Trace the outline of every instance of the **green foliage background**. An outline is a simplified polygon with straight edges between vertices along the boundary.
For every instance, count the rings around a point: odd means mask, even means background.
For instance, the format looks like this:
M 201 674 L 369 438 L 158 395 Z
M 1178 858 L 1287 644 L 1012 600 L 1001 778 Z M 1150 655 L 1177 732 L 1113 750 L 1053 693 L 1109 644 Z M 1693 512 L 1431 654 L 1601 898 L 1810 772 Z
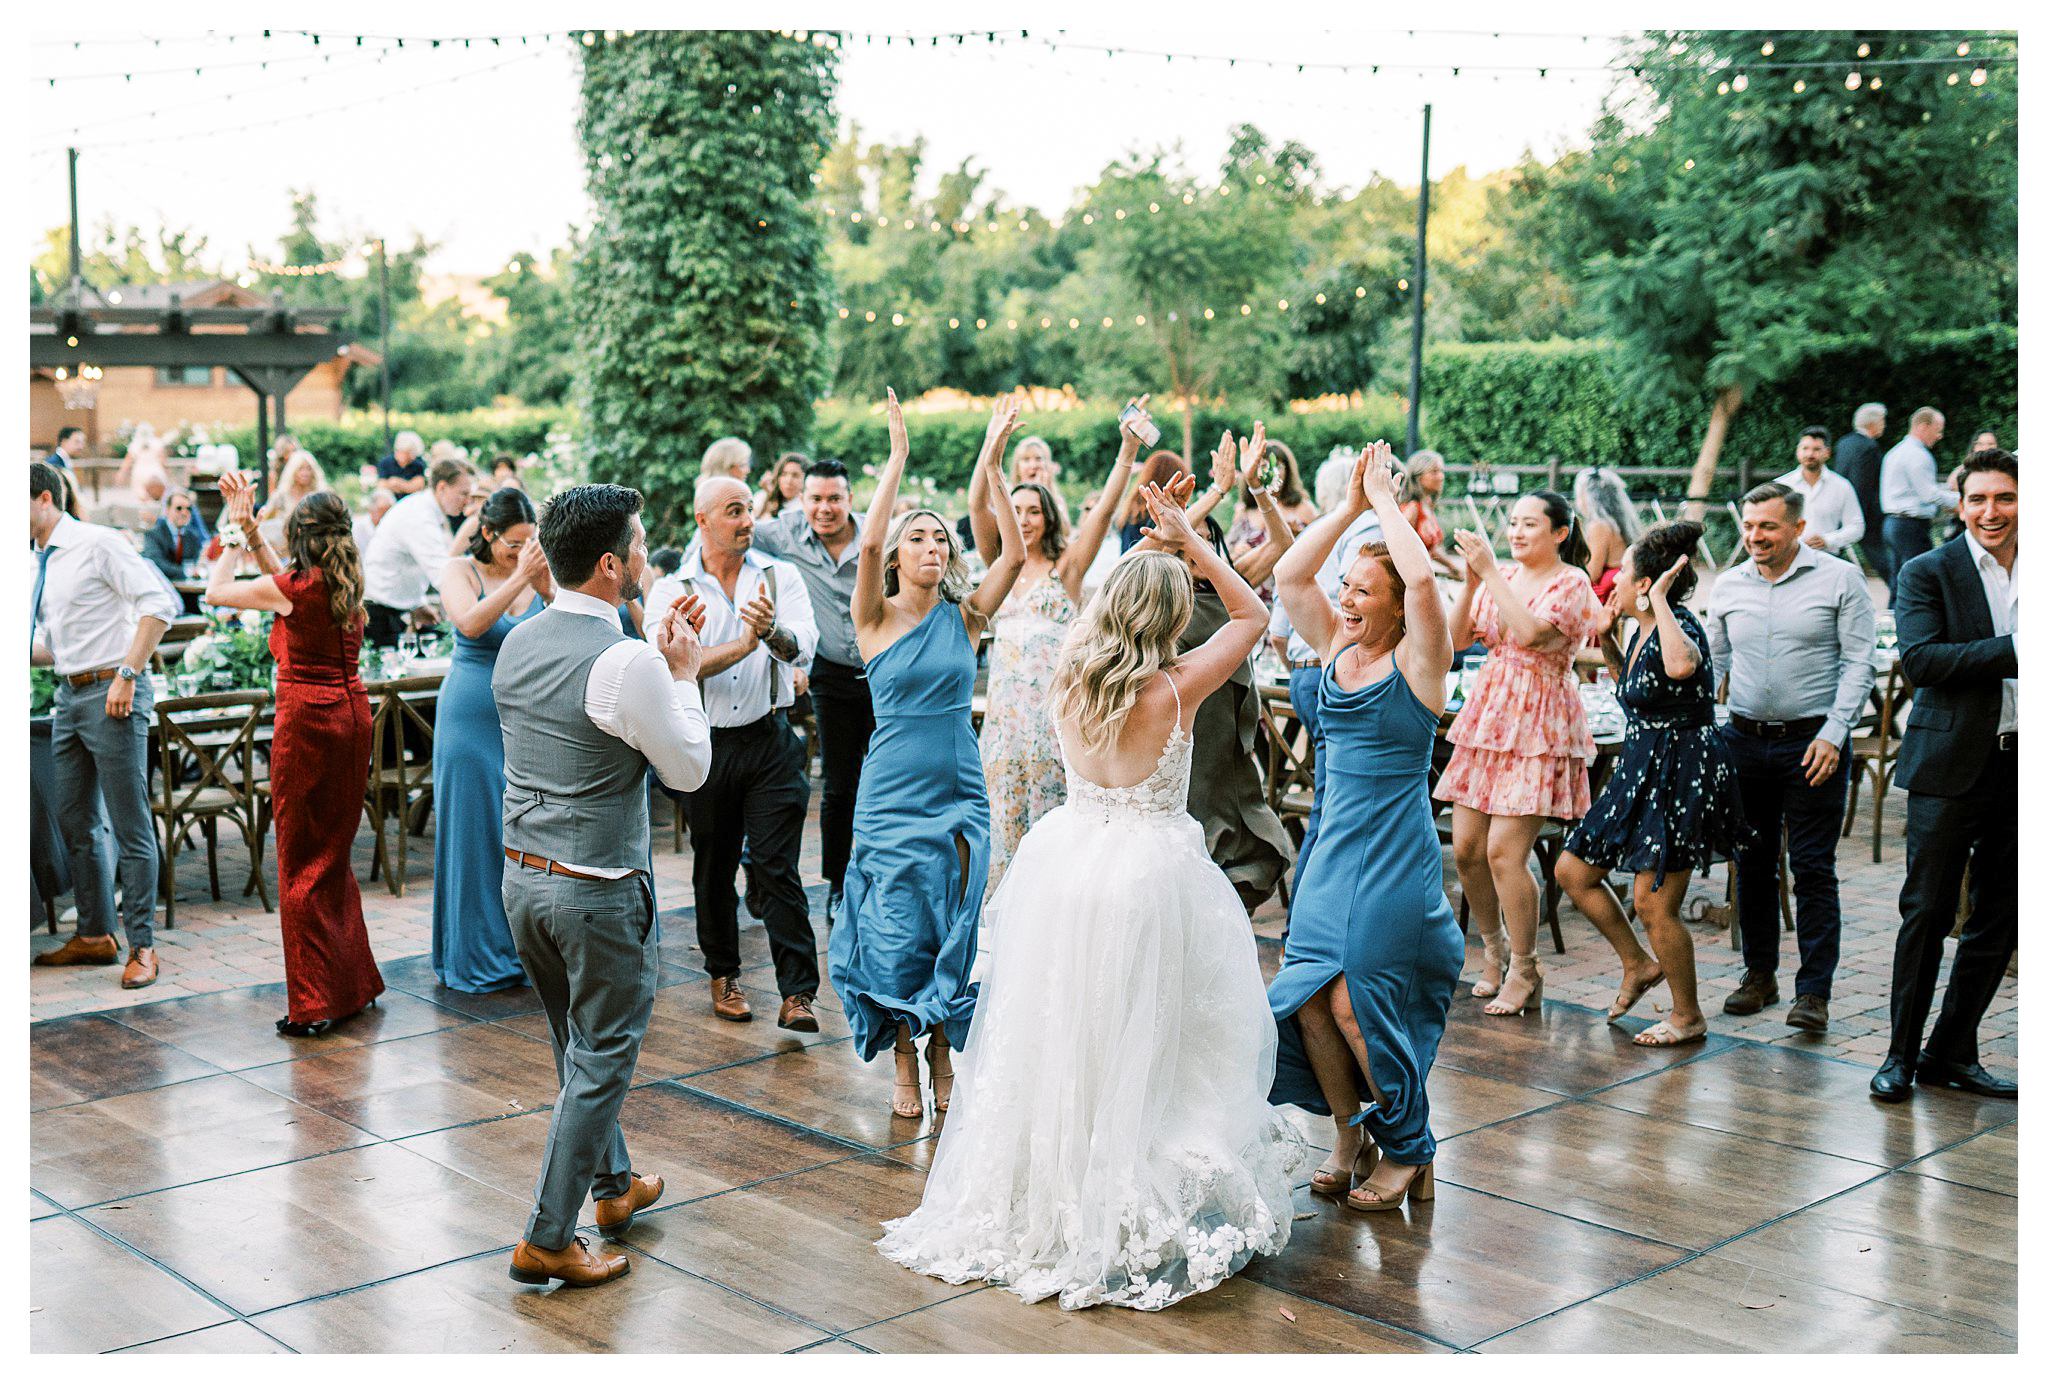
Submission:
M 824 382 L 823 323 L 832 297 L 810 179 L 831 137 L 835 61 L 831 51 L 765 31 L 637 31 L 584 47 L 580 131 L 594 216 L 593 231 L 574 272 L 580 380 L 592 479 L 634 485 L 648 497 L 649 525 L 686 509 L 703 448 L 722 434 L 737 434 L 765 457 L 802 442 L 809 431 L 811 403 Z

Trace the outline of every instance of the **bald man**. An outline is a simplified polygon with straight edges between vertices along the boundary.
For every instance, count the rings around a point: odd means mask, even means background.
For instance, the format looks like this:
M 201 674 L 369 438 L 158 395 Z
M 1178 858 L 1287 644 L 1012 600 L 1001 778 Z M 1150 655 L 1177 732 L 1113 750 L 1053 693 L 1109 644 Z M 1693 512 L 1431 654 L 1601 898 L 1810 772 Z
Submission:
M 713 1011 L 719 1018 L 744 1023 L 753 1013 L 740 986 L 736 880 L 745 843 L 782 998 L 778 1024 L 793 1031 L 818 1032 L 813 1006 L 819 981 L 815 938 L 797 864 L 808 799 L 807 755 L 784 714 L 794 698 L 795 673 L 809 670 L 818 639 L 808 588 L 794 565 L 753 550 L 752 492 L 735 477 L 710 475 L 697 481 L 693 507 L 700 541 L 673 576 L 655 584 L 646 614 L 651 623 L 680 595 L 695 595 L 706 607 L 700 685 L 712 731 L 713 765 L 701 789 L 679 797 L 690 818 L 694 845 L 693 886 L 699 943 L 711 981 Z

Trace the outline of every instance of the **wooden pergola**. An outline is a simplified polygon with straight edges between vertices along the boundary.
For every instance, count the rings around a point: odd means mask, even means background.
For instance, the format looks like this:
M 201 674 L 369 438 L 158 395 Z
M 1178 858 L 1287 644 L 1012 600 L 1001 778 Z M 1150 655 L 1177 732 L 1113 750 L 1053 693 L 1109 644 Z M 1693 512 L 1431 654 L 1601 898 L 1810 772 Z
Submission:
M 337 307 L 292 307 L 275 291 L 269 306 L 185 308 L 175 292 L 164 305 L 127 307 L 112 304 L 75 276 L 54 301 L 30 310 L 30 366 L 37 369 L 138 366 L 160 368 L 225 367 L 258 395 L 257 450 L 260 457 L 268 452 L 273 413 L 277 433 L 285 431 L 285 397 L 312 369 L 346 350 L 352 339 L 334 328 L 345 310 Z M 259 487 L 267 492 L 267 468 L 258 466 Z

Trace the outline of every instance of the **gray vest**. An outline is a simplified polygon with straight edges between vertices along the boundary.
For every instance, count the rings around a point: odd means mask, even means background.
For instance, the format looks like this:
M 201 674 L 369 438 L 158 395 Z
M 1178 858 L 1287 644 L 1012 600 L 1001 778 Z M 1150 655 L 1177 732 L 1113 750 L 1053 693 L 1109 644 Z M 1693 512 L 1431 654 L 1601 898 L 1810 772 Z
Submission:
M 492 680 L 504 744 L 503 845 L 563 863 L 609 868 L 647 869 L 650 851 L 646 759 L 628 743 L 593 726 L 583 704 L 591 666 L 604 651 L 627 636 L 615 622 L 550 608 L 520 623 L 504 638 Z

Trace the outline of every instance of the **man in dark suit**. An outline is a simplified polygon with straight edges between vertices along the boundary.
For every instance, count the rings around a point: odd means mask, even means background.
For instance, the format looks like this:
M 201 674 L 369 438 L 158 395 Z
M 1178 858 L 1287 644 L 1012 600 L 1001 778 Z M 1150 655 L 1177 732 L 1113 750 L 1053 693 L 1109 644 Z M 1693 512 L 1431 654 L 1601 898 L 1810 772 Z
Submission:
M 1962 467 L 1960 511 L 1966 534 L 1904 564 L 1898 572 L 1896 614 L 1903 670 L 1917 690 L 1896 766 L 1895 783 L 1907 791 L 1907 866 L 1894 964 L 1891 1046 L 1870 1090 L 1881 1101 L 1899 1101 L 1909 1096 L 1914 1080 L 1995 1097 L 2017 1098 L 2017 1083 L 1990 1076 L 1978 1061 L 1977 1029 L 2015 951 L 2017 923 L 2017 458 L 2006 451 L 1974 454 Z M 1921 1042 L 1966 865 L 1971 873 L 1970 906 L 1939 1015 L 1923 1046 Z
M 184 564 L 201 559 L 211 536 L 203 518 L 198 514 L 194 496 L 190 491 L 178 490 L 166 496 L 164 514 L 144 536 L 143 555 L 173 584 L 185 578 Z M 198 597 L 186 594 L 183 598 L 187 614 L 198 613 Z
M 1834 444 L 1833 469 L 1854 487 L 1864 522 L 1864 533 L 1858 544 L 1870 565 L 1889 585 L 1892 575 L 1883 535 L 1884 515 L 1880 504 L 1879 487 L 1882 452 L 1877 440 L 1885 430 L 1887 414 L 1884 404 L 1873 402 L 1860 405 L 1853 416 L 1852 430 Z

